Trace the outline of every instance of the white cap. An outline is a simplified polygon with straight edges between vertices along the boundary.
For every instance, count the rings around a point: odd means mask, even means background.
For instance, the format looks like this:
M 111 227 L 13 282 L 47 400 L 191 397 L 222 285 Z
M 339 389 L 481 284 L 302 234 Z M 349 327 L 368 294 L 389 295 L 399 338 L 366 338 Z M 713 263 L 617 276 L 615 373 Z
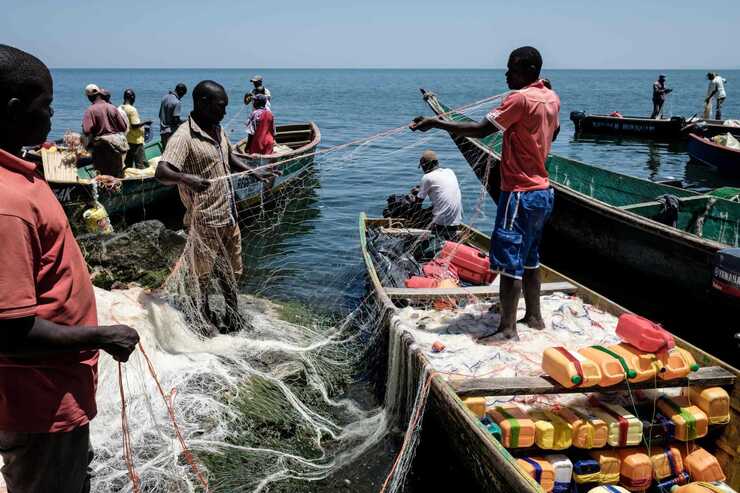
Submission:
M 85 93 L 87 97 L 95 95 L 100 94 L 100 89 L 97 85 L 93 84 L 88 84 L 85 88 Z

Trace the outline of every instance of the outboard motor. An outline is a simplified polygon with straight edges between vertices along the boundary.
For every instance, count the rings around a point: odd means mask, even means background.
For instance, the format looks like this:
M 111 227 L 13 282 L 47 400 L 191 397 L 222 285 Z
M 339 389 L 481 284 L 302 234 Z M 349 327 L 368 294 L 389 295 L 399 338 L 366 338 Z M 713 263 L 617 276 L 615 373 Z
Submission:
M 728 248 L 718 251 L 715 257 L 712 284 L 713 287 L 726 295 L 740 299 L 740 248 Z
M 582 111 L 574 111 L 570 113 L 570 118 L 573 123 L 574 123 L 576 130 L 576 131 L 580 131 L 581 121 L 586 117 L 586 113 Z

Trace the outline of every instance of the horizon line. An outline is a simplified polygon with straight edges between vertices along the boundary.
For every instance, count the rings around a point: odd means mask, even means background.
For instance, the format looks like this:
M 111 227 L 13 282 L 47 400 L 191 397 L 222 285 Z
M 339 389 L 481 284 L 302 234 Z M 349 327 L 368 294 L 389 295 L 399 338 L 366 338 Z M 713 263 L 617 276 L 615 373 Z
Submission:
M 506 70 L 506 67 L 415 67 L 411 68 L 405 67 L 263 67 L 259 68 L 251 67 L 48 67 L 53 70 L 248 70 L 252 71 L 265 70 L 482 70 Z M 714 70 L 718 71 L 723 70 L 740 70 L 740 67 L 708 68 L 704 67 L 680 68 L 653 67 L 651 68 L 634 68 L 616 67 L 614 68 L 553 68 L 549 69 L 543 68 L 543 72 L 550 71 L 590 71 L 639 70 L 643 71 L 654 70 L 674 71 L 687 70 L 695 71 L 708 70 Z

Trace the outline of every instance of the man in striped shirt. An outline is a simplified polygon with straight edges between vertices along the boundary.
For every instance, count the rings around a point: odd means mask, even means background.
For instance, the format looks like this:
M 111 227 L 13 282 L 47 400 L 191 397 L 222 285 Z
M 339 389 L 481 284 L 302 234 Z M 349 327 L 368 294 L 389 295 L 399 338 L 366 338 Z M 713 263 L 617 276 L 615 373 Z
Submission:
M 186 252 L 183 264 L 189 265 L 198 279 L 201 295 L 200 306 L 203 316 L 215 326 L 208 333 L 213 336 L 215 327 L 219 325 L 210 308 L 208 294 L 211 274 L 215 273 L 226 304 L 226 329 L 233 331 L 249 324 L 238 311 L 237 282 L 243 271 L 241 255 L 241 235 L 238 223 L 238 217 L 229 175 L 233 172 L 254 172 L 248 165 L 234 155 L 228 137 L 220 124 L 226 113 L 228 98 L 223 87 L 214 81 L 201 81 L 193 91 L 194 110 L 187 119 L 170 138 L 156 172 L 157 179 L 165 184 L 178 186 L 181 199 L 186 209 L 184 224 L 190 232 L 194 247 Z M 259 178 L 264 179 L 267 173 L 262 172 Z

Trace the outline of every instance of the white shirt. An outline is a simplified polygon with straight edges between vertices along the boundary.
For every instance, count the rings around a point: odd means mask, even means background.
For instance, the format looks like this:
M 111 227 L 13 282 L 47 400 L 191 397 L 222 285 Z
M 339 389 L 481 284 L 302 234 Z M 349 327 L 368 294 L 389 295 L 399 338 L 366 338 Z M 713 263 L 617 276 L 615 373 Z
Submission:
M 429 196 L 432 202 L 433 223 L 442 226 L 454 226 L 459 225 L 462 221 L 463 210 L 461 198 L 461 193 L 458 181 L 455 174 L 451 169 L 443 168 L 438 168 L 433 171 L 425 174 L 422 178 L 419 191 L 418 196 L 422 200 Z
M 718 75 L 713 79 L 709 83 L 707 94 L 708 99 L 712 93 L 716 90 L 716 94 L 713 96 L 718 99 L 726 98 L 726 94 L 724 84 L 726 81 L 725 79 Z

